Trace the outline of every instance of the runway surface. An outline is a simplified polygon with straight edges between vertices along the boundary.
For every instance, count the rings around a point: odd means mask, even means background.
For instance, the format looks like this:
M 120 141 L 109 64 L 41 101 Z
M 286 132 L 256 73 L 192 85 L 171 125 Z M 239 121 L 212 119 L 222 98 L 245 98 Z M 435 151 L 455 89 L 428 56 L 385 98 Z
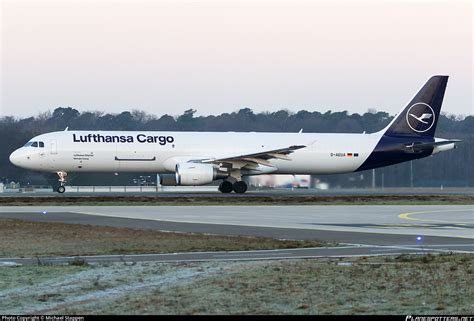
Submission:
M 345 247 L 264 251 L 164 254 L 130 256 L 103 256 L 86 258 L 92 262 L 96 260 L 102 261 L 143 260 L 165 261 L 234 260 L 348 256 L 435 252 L 442 253 L 451 252 L 474 253 L 474 207 L 469 205 L 449 206 L 429 205 L 417 206 L 371 206 L 133 206 L 44 206 L 23 206 L 1 207 L 0 218 L 13 218 L 36 221 L 99 225 L 145 229 L 230 235 L 263 236 L 281 239 L 314 239 L 339 242 Z M 73 258 L 45 258 L 51 262 L 68 262 Z M 22 261 L 27 264 L 32 262 L 26 260 Z
M 103 221 L 102 217 L 174 222 L 181 223 L 213 225 L 217 234 L 228 234 L 221 226 L 235 225 L 239 226 L 313 230 L 386 234 L 419 235 L 443 237 L 468 238 L 474 238 L 474 205 L 423 205 L 419 206 L 409 205 L 380 205 L 327 206 L 305 205 L 302 206 L 126 206 L 4 206 L 0 209 L 0 213 L 31 213 L 32 217 L 48 217 L 55 213 L 73 213 L 94 216 L 94 218 L 88 218 L 88 224 L 92 224 L 96 221 Z M 71 218 L 70 214 L 64 214 L 58 220 L 66 222 Z M 124 221 L 123 226 L 137 224 Z

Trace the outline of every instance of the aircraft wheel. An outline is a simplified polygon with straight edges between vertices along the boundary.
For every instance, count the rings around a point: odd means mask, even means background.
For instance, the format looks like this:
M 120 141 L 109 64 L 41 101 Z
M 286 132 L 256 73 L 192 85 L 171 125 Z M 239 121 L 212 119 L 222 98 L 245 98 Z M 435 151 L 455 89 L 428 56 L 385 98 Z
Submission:
M 57 192 L 62 194 L 63 193 L 65 192 L 65 187 L 64 186 L 60 186 L 57 188 Z
M 238 181 L 233 184 L 233 188 L 234 192 L 239 194 L 244 193 L 247 191 L 247 184 L 243 181 Z
M 219 191 L 223 193 L 231 193 L 233 189 L 233 184 L 230 182 L 226 180 L 225 180 L 221 182 L 219 186 Z

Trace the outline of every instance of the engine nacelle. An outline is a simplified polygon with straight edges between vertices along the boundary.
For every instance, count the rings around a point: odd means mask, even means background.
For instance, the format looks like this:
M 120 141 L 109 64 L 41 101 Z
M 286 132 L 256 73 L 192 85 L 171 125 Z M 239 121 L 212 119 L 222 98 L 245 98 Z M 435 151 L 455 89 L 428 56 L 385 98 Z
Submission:
M 160 185 L 165 186 L 176 186 L 178 185 L 176 181 L 176 175 L 174 174 L 159 174 Z
M 176 181 L 177 185 L 186 185 L 191 186 L 208 184 L 217 178 L 217 170 L 214 166 L 210 164 L 190 163 L 177 163 L 176 166 Z

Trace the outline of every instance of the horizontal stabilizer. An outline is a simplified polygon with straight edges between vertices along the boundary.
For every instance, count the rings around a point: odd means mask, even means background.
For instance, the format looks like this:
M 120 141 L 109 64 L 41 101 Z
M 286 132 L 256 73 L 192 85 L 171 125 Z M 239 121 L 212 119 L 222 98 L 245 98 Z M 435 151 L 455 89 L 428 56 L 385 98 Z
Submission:
M 461 142 L 461 140 L 446 140 L 434 142 L 424 143 L 413 143 L 405 146 L 408 152 L 413 153 L 420 153 L 424 151 L 430 150 L 436 147 L 437 146 L 441 146 L 456 143 Z

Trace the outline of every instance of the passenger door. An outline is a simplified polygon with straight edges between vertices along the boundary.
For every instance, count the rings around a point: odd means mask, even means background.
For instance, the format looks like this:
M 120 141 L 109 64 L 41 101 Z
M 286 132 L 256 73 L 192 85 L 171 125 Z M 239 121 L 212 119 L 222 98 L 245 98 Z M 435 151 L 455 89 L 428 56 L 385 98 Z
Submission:
M 57 153 L 57 141 L 55 140 L 51 140 L 51 153 L 52 155 L 56 155 Z

